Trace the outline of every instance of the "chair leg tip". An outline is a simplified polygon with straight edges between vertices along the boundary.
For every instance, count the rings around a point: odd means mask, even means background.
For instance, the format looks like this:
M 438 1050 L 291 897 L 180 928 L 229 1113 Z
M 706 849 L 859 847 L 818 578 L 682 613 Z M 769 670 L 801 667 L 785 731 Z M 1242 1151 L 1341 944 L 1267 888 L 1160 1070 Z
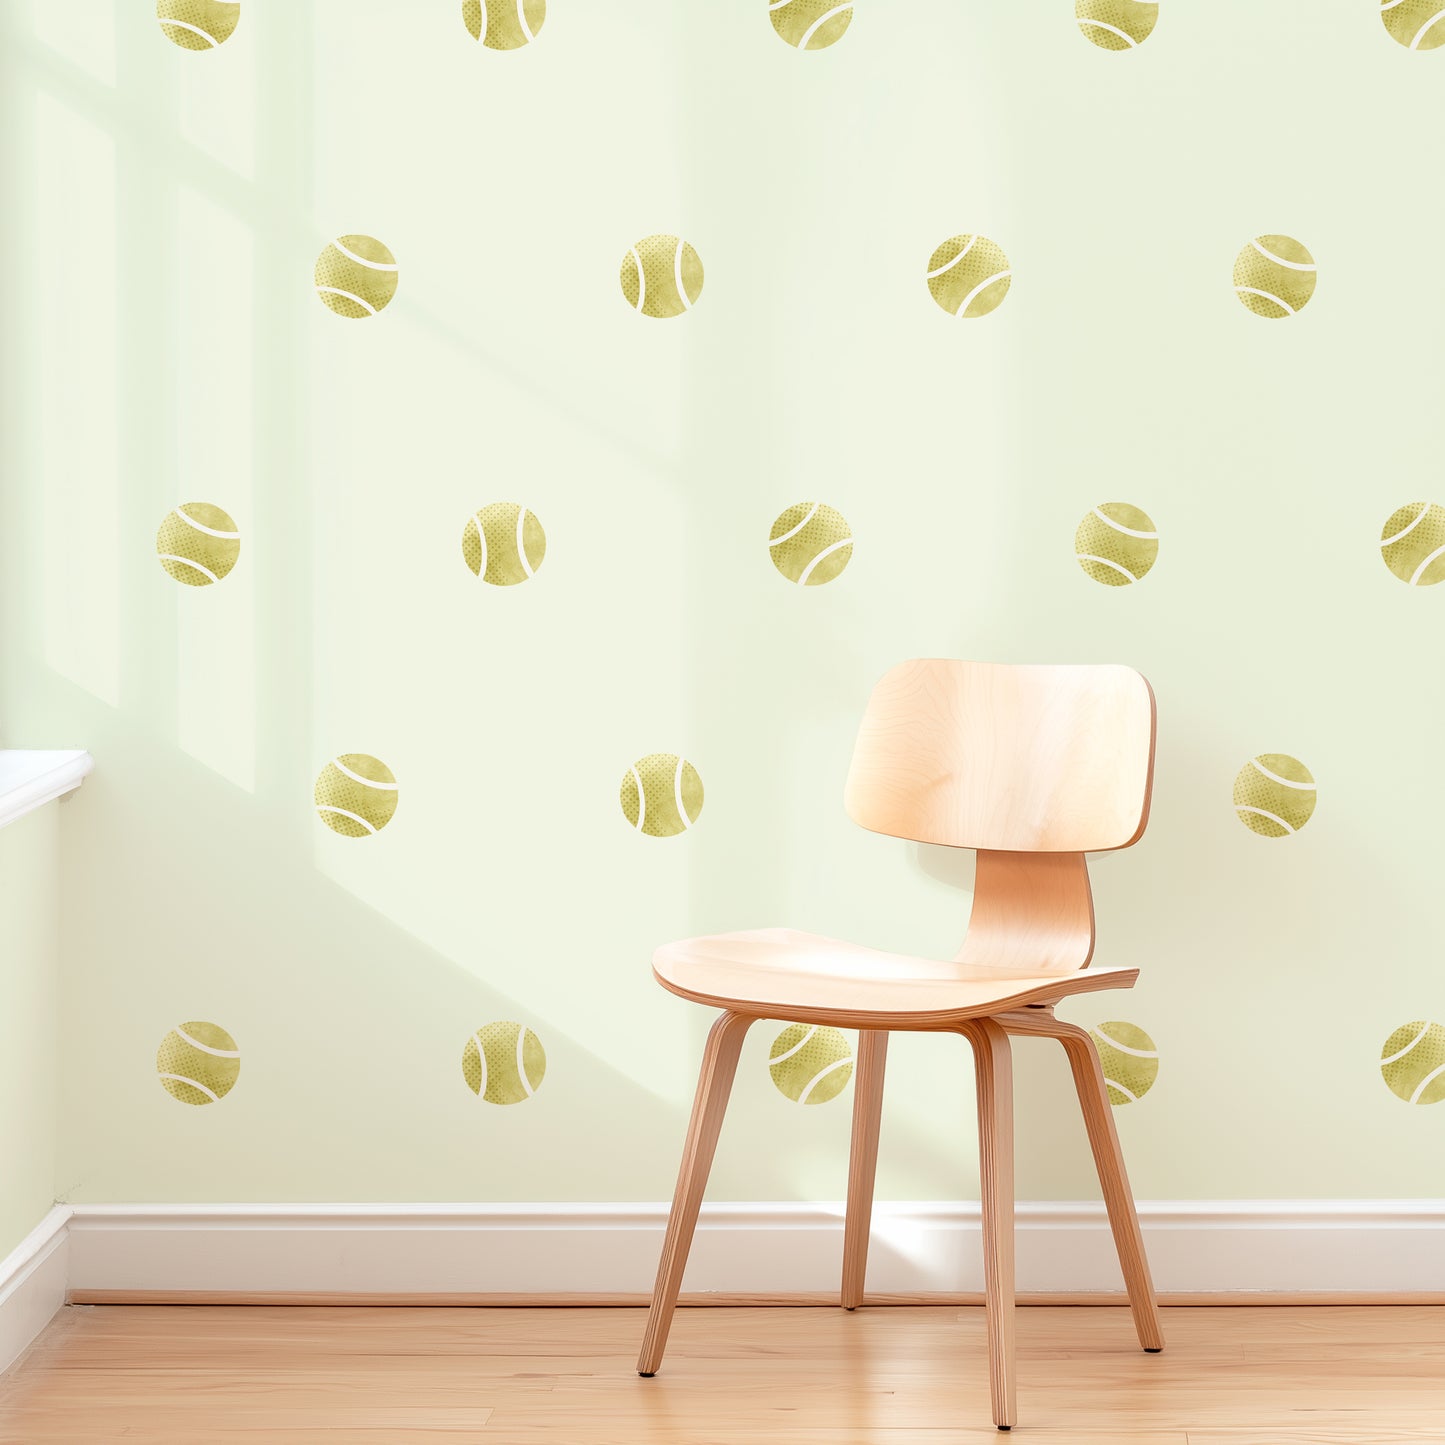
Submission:
M 655 1377 L 655 1372 L 639 1370 L 637 1373 L 642 1378 L 651 1378 Z
M 1160 1347 L 1144 1347 L 1146 1353 L 1158 1354 L 1162 1352 L 1162 1346 Z
M 1012 1427 L 1009 1425 L 999 1425 L 996 1427 L 999 1431 L 1004 1432 L 1011 1431 Z

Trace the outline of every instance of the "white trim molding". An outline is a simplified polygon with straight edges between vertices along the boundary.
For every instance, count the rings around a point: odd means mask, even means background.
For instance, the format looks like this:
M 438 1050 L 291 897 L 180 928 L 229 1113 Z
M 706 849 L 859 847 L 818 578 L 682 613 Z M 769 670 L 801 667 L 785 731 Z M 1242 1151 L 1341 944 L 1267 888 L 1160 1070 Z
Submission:
M 94 767 L 93 757 L 85 750 L 30 750 L 0 749 L 0 828 L 51 801 L 65 796 L 77 789 Z
M 68 1207 L 56 1205 L 0 1263 L 0 1373 L 9 1367 L 24 1351 L 66 1301 L 68 1282 Z

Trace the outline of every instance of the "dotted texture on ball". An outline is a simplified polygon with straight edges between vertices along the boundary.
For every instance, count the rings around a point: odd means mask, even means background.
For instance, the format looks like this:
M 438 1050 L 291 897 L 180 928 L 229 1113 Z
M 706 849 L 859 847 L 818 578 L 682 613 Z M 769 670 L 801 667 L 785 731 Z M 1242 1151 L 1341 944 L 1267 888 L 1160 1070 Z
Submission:
M 369 754 L 342 754 L 322 770 L 315 783 L 314 800 L 319 816 L 333 831 L 348 837 L 367 837 L 381 830 L 393 817 L 399 802 L 395 776 L 386 765 Z
M 1272 838 L 1286 837 L 1300 830 L 1310 819 L 1316 806 L 1316 790 L 1313 776 L 1305 765 L 1290 755 L 1262 754 L 1245 764 L 1236 777 L 1233 792 L 1233 802 L 1240 820 L 1255 833 Z
M 1382 558 L 1393 574 L 1408 584 L 1422 586 L 1434 585 L 1445 579 L 1445 508 L 1425 502 L 1412 502 L 1396 510 L 1387 520 L 1381 532 Z
M 639 759 L 623 777 L 620 790 L 621 809 L 629 824 L 644 834 L 660 837 L 677 836 L 696 822 L 704 804 L 702 779 L 692 764 L 675 754 L 655 753 Z
M 1150 1036 L 1135 1024 L 1123 1021 L 1107 1021 L 1091 1030 L 1099 1055 L 1111 1104 L 1118 1106 L 1138 1101 L 1154 1086 L 1159 1070 L 1158 1050 Z
M 1397 0 L 1392 4 L 1387 1 L 1381 8 L 1381 19 L 1388 33 L 1400 44 L 1411 50 L 1431 50 L 1445 43 L 1445 4 L 1440 0 Z
M 156 13 L 163 33 L 177 46 L 191 50 L 208 51 L 216 48 L 227 40 L 234 31 L 240 17 L 240 4 L 217 0 L 157 0 Z
M 1237 296 L 1244 306 L 1258 316 L 1279 319 L 1294 315 L 1307 304 L 1315 290 L 1316 272 L 1313 257 L 1300 242 L 1284 235 L 1261 235 L 1241 249 L 1235 263 L 1233 281 Z
M 470 571 L 491 585 L 510 586 L 529 580 L 540 566 L 545 555 L 546 539 L 541 523 L 533 513 L 516 503 L 495 503 L 481 509 L 465 526 L 462 543 L 463 557 Z
M 669 318 L 683 314 L 699 299 L 703 285 L 703 268 L 699 255 L 691 245 L 674 235 L 654 234 L 639 241 L 623 258 L 619 272 L 622 291 L 629 306 L 648 317 Z
M 1158 5 L 1137 0 L 1076 0 L 1076 16 L 1081 32 L 1095 45 L 1105 50 L 1122 51 L 1134 49 L 1150 36 L 1157 21 Z
M 239 1050 L 232 1036 L 217 1024 L 203 1021 L 189 1021 L 178 1026 L 165 1036 L 157 1050 L 156 1067 L 160 1083 L 176 1099 L 186 1104 L 203 1105 L 217 1102 L 227 1094 L 237 1081 L 240 1070 Z
M 775 567 L 790 582 L 807 586 L 821 585 L 837 578 L 847 566 L 853 553 L 851 530 L 845 518 L 836 509 L 821 503 L 801 502 L 785 510 L 774 522 L 770 532 L 769 553 Z
M 383 243 L 369 236 L 350 234 L 340 237 L 322 251 L 315 264 L 314 281 L 318 296 L 336 314 L 352 319 L 372 317 L 385 308 L 397 291 L 399 272 L 393 255 Z
M 489 48 L 500 50 L 518 49 L 535 39 L 545 20 L 546 12 L 545 0 L 465 0 L 462 9 L 464 23 L 474 39 L 478 39 Z
M 1425 1021 L 1413 1021 L 1395 1030 L 1386 1041 L 1381 1052 L 1381 1073 L 1386 1083 L 1397 1096 L 1409 1103 L 1422 1105 L 1436 1103 L 1445 1098 L 1445 1026 Z
M 1094 581 L 1111 586 L 1129 585 L 1147 575 L 1157 559 L 1159 543 L 1154 523 L 1147 513 L 1128 503 L 1103 503 L 1084 516 L 1075 532 L 1075 556 L 1082 570 Z
M 156 540 L 157 556 L 163 568 L 175 580 L 190 586 L 208 586 L 224 578 L 233 568 L 239 556 L 240 538 L 235 522 L 222 508 L 203 502 L 188 502 L 170 511 L 159 525 Z
M 996 243 L 981 235 L 961 234 L 946 241 L 936 248 L 928 264 L 927 278 L 929 290 L 937 304 L 949 314 L 974 320 L 990 313 L 1000 305 L 1010 289 L 1011 273 L 1007 256 Z
M 786 3 L 769 5 L 770 20 L 777 34 L 790 45 L 803 50 L 819 50 L 832 45 L 847 31 L 852 18 L 853 5 L 839 0 L 786 0 Z
M 465 1044 L 462 1063 L 463 1074 L 469 1088 L 486 1102 L 501 1105 L 515 1104 L 530 1098 L 540 1086 L 545 1075 L 546 1059 L 541 1041 L 532 1030 L 512 1021 L 496 1021 L 483 1026 Z
M 803 1104 L 821 1104 L 836 1098 L 847 1086 L 853 1071 L 853 1052 L 847 1037 L 835 1028 L 814 1025 L 794 1024 L 783 1030 L 776 1038 L 770 1050 L 770 1073 L 776 1088 L 792 1101 Z

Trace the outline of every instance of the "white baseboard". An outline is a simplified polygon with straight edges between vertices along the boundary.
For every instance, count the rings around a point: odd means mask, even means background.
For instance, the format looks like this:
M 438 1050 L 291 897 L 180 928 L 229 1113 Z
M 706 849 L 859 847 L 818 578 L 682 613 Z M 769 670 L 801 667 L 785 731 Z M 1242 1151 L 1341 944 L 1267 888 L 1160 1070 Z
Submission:
M 0 1373 L 19 1357 L 65 1302 L 68 1285 L 68 1223 L 70 1209 L 57 1205 L 0 1263 Z

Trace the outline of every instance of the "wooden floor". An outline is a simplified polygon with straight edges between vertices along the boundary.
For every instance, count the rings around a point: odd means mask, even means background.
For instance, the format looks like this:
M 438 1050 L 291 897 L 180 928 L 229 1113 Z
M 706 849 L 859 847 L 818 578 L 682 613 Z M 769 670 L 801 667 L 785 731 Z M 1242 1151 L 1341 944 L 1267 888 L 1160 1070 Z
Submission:
M 632 1309 L 521 1309 L 70 1306 L 0 1383 L 0 1442 L 146 1441 L 206 1445 L 216 1442 L 406 1442 L 583 1445 L 948 1445 L 1001 1440 L 989 1423 L 983 1311 L 957 1308 L 789 1309 L 682 1309 L 661 1374 L 649 1381 L 633 1373 L 643 1313 Z M 1445 1307 L 1166 1309 L 1166 1352 L 1155 1357 L 1139 1351 L 1125 1309 L 1032 1307 L 1018 1313 L 1021 1423 L 1010 1438 L 1064 1445 L 1389 1445 L 1393 1442 L 1445 1442 Z

